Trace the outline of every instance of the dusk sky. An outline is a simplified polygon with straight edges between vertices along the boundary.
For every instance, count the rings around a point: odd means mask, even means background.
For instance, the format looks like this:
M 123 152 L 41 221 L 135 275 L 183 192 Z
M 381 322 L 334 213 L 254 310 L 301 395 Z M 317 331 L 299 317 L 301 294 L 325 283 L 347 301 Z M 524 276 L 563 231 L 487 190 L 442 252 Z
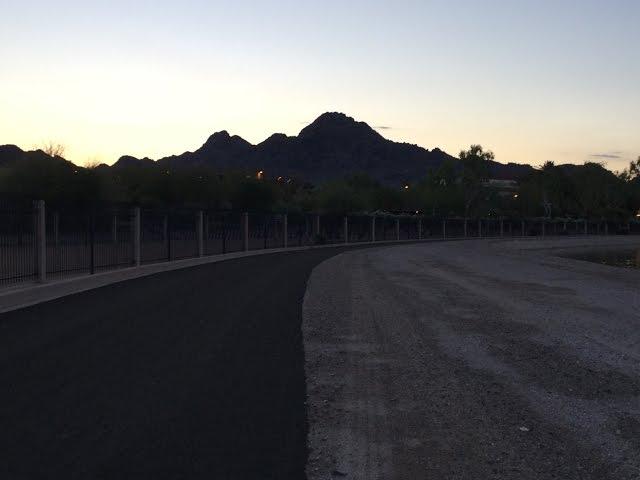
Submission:
M 621 169 L 640 154 L 640 0 L 432 1 L 192 1 L 56 1 L 0 0 L 0 144 L 15 144 L 29 150 L 49 139 L 66 145 L 68 158 L 77 163 L 97 162 L 112 163 L 122 154 L 156 158 L 198 148 L 212 132 L 225 129 L 256 144 L 276 131 L 293 135 L 324 111 L 340 111 L 375 126 L 387 138 L 445 150 L 454 155 L 474 142 L 494 151 L 498 161 L 526 163 L 604 161 L 610 169 Z

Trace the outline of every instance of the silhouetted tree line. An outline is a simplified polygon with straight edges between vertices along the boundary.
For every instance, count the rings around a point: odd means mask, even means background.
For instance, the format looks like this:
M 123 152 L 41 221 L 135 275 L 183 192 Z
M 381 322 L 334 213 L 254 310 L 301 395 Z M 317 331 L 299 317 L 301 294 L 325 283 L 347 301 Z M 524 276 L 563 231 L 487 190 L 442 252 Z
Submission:
M 364 174 L 357 174 L 316 186 L 281 177 L 275 178 L 250 172 L 220 172 L 206 167 L 182 168 L 169 170 L 153 163 L 116 168 L 103 165 L 83 168 L 64 161 L 50 161 L 51 157 L 41 157 L 0 169 L 0 189 L 4 196 L 27 199 L 44 199 L 47 203 L 59 206 L 92 208 L 107 204 L 138 205 L 153 207 L 181 206 L 224 210 L 356 212 L 389 211 L 417 212 L 439 216 L 525 216 L 610 218 L 627 219 L 636 215 L 640 206 L 640 157 L 622 172 L 611 172 L 598 163 L 586 163 L 582 165 L 556 165 L 550 161 L 520 181 L 516 190 L 490 184 L 488 163 L 494 155 L 475 144 L 468 150 L 461 152 L 458 160 L 445 161 L 439 168 L 425 172 L 424 178 L 411 180 L 399 188 L 384 186 Z

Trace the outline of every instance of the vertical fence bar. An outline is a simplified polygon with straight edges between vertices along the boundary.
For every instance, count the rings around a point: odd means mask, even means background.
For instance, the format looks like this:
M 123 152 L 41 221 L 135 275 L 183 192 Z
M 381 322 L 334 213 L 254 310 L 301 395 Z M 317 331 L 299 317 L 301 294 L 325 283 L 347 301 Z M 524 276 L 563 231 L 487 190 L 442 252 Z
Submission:
M 371 217 L 371 241 L 374 242 L 376 241 L 376 219 L 375 215 Z
M 59 243 L 59 227 L 60 219 L 59 212 L 54 212 L 53 215 L 53 227 L 54 245 L 57 247 Z
M 349 239 L 348 222 L 348 217 L 349 216 L 345 215 L 343 221 L 343 229 L 344 239 L 344 243 L 349 243 Z
M 468 221 L 466 217 L 464 218 L 463 229 L 463 236 L 466 238 L 468 235 L 467 231 L 467 227 Z
M 399 218 L 396 218 L 395 223 L 396 241 L 399 241 L 400 239 L 400 223 Z
M 442 224 L 443 239 L 446 239 L 446 219 L 443 219 Z
M 204 215 L 202 210 L 197 212 L 196 221 L 197 245 L 198 253 L 198 257 L 203 257 L 204 253 Z
M 117 214 L 113 214 L 112 219 L 112 241 L 114 244 L 118 242 L 117 235 L 118 221 Z
M 317 213 L 314 217 L 314 222 L 313 231 L 314 237 L 316 237 L 320 235 L 320 215 L 318 214 Z
M 241 231 L 242 229 L 243 250 L 248 252 L 249 248 L 249 214 L 246 212 L 242 214 L 242 220 L 241 222 L 242 226 Z
M 482 236 L 482 220 L 480 219 L 478 219 L 478 237 L 481 238 Z
M 95 212 L 91 212 L 88 219 L 89 226 L 88 224 L 89 230 L 89 245 L 90 251 L 89 253 L 90 257 L 90 274 L 95 274 Z
M 46 213 L 44 200 L 40 200 L 36 202 L 36 231 L 37 253 L 36 252 L 37 260 L 37 280 L 42 283 L 46 282 L 46 271 L 47 267 L 46 262 Z
M 525 235 L 525 221 L 523 220 L 521 220 L 521 236 L 524 237 Z
M 133 236 L 133 260 L 134 266 L 139 267 L 141 264 L 141 211 L 140 207 L 135 207 L 133 210 Z
M 287 249 L 288 245 L 288 215 L 285 213 L 282 218 L 283 224 L 282 223 L 283 231 L 283 248 Z
M 584 221 L 584 234 L 587 235 L 588 233 L 588 223 L 586 219 Z
M 421 240 L 422 238 L 422 218 L 418 218 L 418 239 Z
M 504 222 L 503 218 L 500 218 L 500 237 L 503 237 L 504 235 Z

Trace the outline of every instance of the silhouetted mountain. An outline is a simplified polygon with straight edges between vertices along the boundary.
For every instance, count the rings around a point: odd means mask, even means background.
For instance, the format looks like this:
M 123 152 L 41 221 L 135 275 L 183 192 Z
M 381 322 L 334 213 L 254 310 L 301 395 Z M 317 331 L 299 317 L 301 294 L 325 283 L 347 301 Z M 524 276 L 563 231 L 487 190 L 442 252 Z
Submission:
M 422 179 L 430 169 L 437 168 L 447 159 L 458 161 L 453 157 L 437 148 L 430 150 L 412 144 L 396 142 L 386 139 L 366 123 L 357 121 L 341 113 L 324 113 L 309 125 L 302 129 L 298 136 L 289 137 L 278 132 L 255 146 L 240 137 L 224 131 L 215 133 L 197 150 L 158 159 L 157 164 L 173 169 L 184 167 L 207 166 L 222 170 L 232 169 L 250 172 L 264 170 L 269 177 L 281 176 L 298 178 L 315 184 L 354 173 L 365 173 L 384 184 L 393 185 Z M 492 163 L 490 169 L 492 178 L 515 179 L 522 177 L 533 170 L 530 165 Z M 15 146 L 0 147 L 0 166 L 7 162 L 17 161 L 25 155 L 34 155 L 38 152 L 23 152 Z M 122 156 L 112 168 L 128 168 L 153 164 L 153 160 L 146 158 L 140 159 L 130 156 Z
M 63 164 L 69 166 L 74 166 L 72 162 L 70 162 L 59 156 L 53 157 L 41 150 L 25 151 L 14 145 L 0 145 L 0 167 L 10 167 L 15 165 L 19 162 L 44 163 L 46 164 L 53 163 Z
M 386 139 L 364 122 L 359 122 L 341 113 L 325 113 L 301 131 L 298 136 L 290 137 L 283 134 L 275 134 L 259 144 L 254 146 L 237 136 L 231 136 L 225 131 L 215 133 L 196 151 L 159 159 L 158 163 L 176 167 L 206 165 L 221 169 L 231 168 L 252 171 L 263 170 L 271 177 L 281 176 L 296 177 L 313 183 L 317 183 L 355 173 L 364 172 L 385 184 L 394 184 L 423 178 L 429 168 L 437 167 L 450 156 L 438 149 L 430 151 L 414 145 L 394 142 Z
M 113 167 L 118 168 L 122 168 L 137 167 L 147 165 L 151 165 L 155 164 L 155 161 L 150 159 L 146 157 L 142 159 L 138 159 L 135 157 L 126 155 L 119 158 L 113 165 Z

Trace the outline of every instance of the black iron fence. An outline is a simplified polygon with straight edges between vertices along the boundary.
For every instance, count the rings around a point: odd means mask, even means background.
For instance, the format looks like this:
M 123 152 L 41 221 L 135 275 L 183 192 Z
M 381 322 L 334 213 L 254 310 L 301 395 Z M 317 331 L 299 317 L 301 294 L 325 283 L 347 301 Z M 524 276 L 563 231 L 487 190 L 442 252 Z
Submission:
M 80 274 L 92 274 L 113 269 L 152 263 L 249 250 L 297 247 L 327 244 L 477 237 L 512 237 L 516 236 L 640 234 L 640 221 L 618 222 L 606 220 L 486 218 L 477 219 L 439 218 L 415 215 L 367 214 L 338 215 L 250 213 L 173 209 L 105 208 L 90 211 L 47 207 L 40 201 L 31 203 L 0 203 L 0 288 Z

